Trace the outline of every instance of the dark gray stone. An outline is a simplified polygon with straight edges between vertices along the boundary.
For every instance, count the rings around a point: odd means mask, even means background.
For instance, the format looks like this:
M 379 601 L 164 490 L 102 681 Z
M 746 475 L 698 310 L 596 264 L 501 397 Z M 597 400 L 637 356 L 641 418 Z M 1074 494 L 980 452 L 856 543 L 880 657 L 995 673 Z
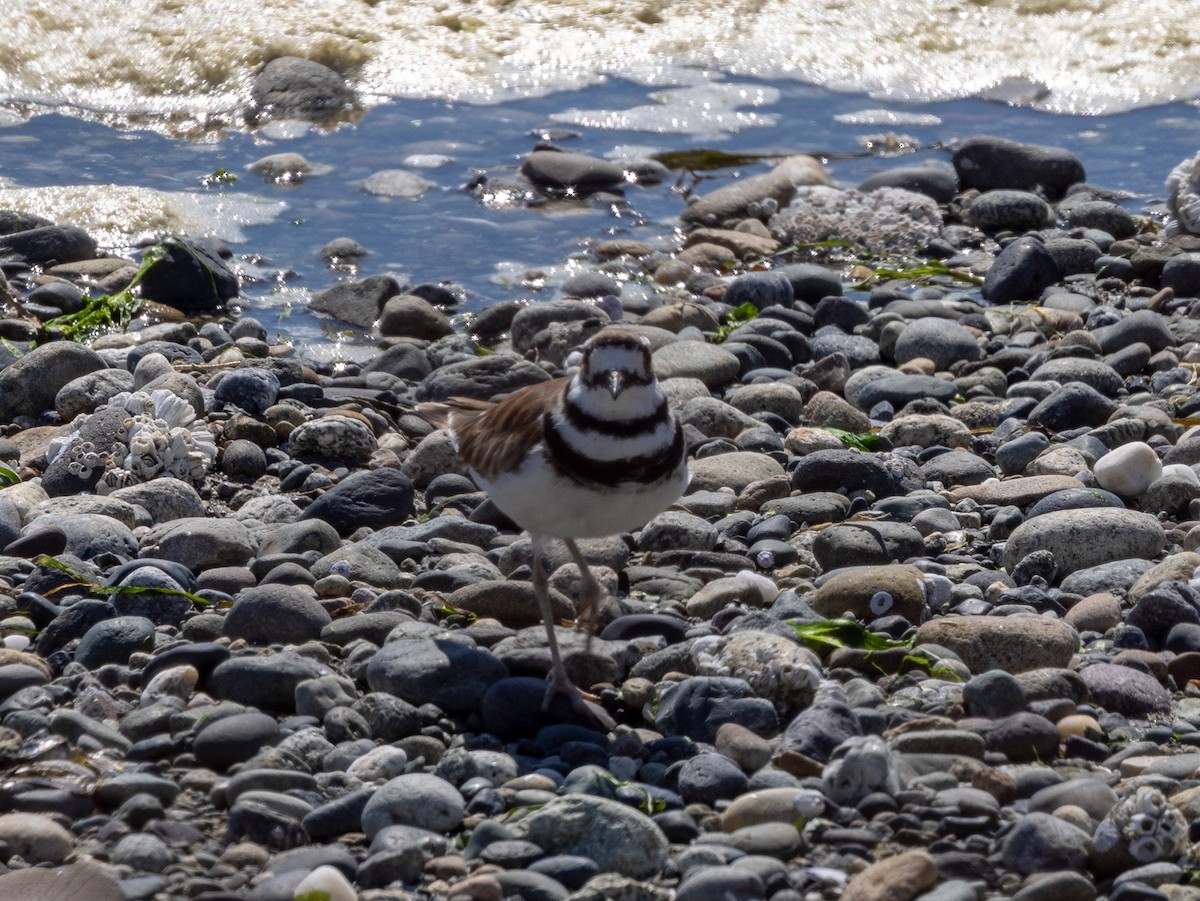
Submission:
M 97 242 L 81 228 L 57 225 L 45 225 L 0 235 L 0 259 L 19 261 L 31 265 L 47 266 L 92 259 L 96 256 Z
M 760 310 L 775 306 L 790 306 L 794 299 L 791 281 L 782 271 L 749 271 L 734 279 L 729 285 L 722 301 L 736 307 L 748 302 Z
M 279 377 L 271 370 L 256 366 L 244 366 L 226 373 L 221 379 L 216 388 L 215 395 L 216 401 L 221 404 L 235 406 L 255 417 L 260 417 L 266 409 L 274 404 L 278 398 L 280 387 Z
M 498 395 L 506 394 L 528 385 L 541 383 L 550 379 L 550 375 L 539 366 L 513 354 L 499 353 L 452 363 L 441 367 L 422 380 L 415 392 L 418 401 L 439 401 L 454 396 L 463 396 L 489 400 Z
M 941 318 L 927 317 L 912 321 L 905 326 L 897 339 L 894 351 L 894 357 L 897 363 L 905 363 L 920 358 L 932 360 L 938 370 L 946 370 L 958 361 L 975 361 L 981 358 L 982 351 L 973 335 L 961 324 Z
M 131 655 L 136 652 L 150 650 L 153 645 L 155 626 L 151 620 L 140 616 L 117 616 L 97 623 L 89 628 L 80 641 L 75 654 L 75 661 L 89 669 L 95 669 L 107 663 L 127 664 Z
M 779 749 L 801 754 L 821 764 L 827 763 L 838 746 L 848 739 L 862 735 L 862 729 L 853 711 L 841 702 L 827 699 L 817 701 L 811 706 L 797 715 L 788 725 L 780 741 Z
M 179 237 L 170 237 L 159 243 L 164 255 L 145 270 L 139 283 L 141 293 L 144 298 L 189 312 L 215 310 L 238 295 L 240 288 L 237 277 L 214 250 L 205 242 Z
M 263 747 L 275 745 L 283 737 L 278 724 L 272 716 L 253 711 L 220 718 L 207 725 L 196 735 L 192 748 L 198 762 L 217 771 L 223 771 L 234 764 L 249 759 Z
M 457 641 L 413 638 L 390 642 L 374 654 L 367 668 L 367 681 L 372 691 L 388 692 L 416 706 L 432 703 L 451 713 L 463 713 L 481 710 L 486 691 L 496 682 L 508 676 L 507 668 L 490 652 Z
M 402 293 L 402 288 L 392 276 L 376 275 L 357 281 L 339 281 L 331 287 L 312 296 L 308 305 L 309 310 L 330 315 L 335 318 L 365 328 L 371 328 L 379 316 L 386 301 Z
M 522 163 L 521 172 L 532 182 L 540 187 L 561 190 L 572 189 L 583 194 L 620 189 L 626 184 L 625 172 L 620 165 L 584 154 L 543 150 L 538 150 L 529 154 Z
M 269 61 L 257 75 L 251 87 L 251 94 L 256 107 L 251 113 L 255 119 L 286 118 L 322 122 L 354 104 L 354 93 L 341 75 L 328 67 L 314 61 L 292 56 L 281 56 Z
M 1010 231 L 1023 232 L 1042 228 L 1053 222 L 1053 210 L 1039 195 L 1025 191 L 997 189 L 984 192 L 974 199 L 967 209 L 967 217 L 970 223 L 984 232 Z
M 1160 282 L 1162 287 L 1172 289 L 1178 297 L 1195 297 L 1200 296 L 1200 253 L 1193 252 L 1177 254 L 1167 261 L 1163 269 Z
M 1027 420 L 1030 425 L 1054 433 L 1082 427 L 1093 427 L 1105 424 L 1118 405 L 1083 382 L 1070 382 L 1058 388 L 1030 411 Z
M 1026 703 L 1026 694 L 1019 681 L 1012 675 L 1002 670 L 991 670 L 971 677 L 963 687 L 963 703 L 969 716 L 995 720 L 1017 713 L 1025 709 Z
M 316 661 L 289 651 L 263 655 L 233 657 L 218 664 L 203 682 L 204 689 L 218 699 L 228 700 L 261 710 L 291 713 L 295 711 L 295 689 L 300 682 L 330 674 L 328 668 Z
M 1045 289 L 1051 286 L 1062 277 L 1052 254 L 1041 241 L 1028 237 L 1016 240 L 1005 247 L 995 259 L 985 276 L 981 291 L 983 297 L 994 304 L 1037 300 Z
M 886 170 L 870 176 L 858 185 L 858 191 L 868 192 L 886 187 L 899 188 L 923 194 L 932 198 L 939 203 L 948 203 L 958 191 L 958 180 L 956 172 L 952 166 L 940 161 L 917 166 L 904 166 Z
M 1070 186 L 1086 180 L 1083 165 L 1075 155 L 1063 149 L 1019 142 L 991 136 L 976 136 L 963 141 L 953 154 L 953 164 L 963 188 L 984 191 L 996 189 L 1011 189 L 1041 193 L 1053 200 L 1062 197 Z
M 57 341 L 39 345 L 0 371 L 0 423 L 6 423 L 19 416 L 35 418 L 47 411 L 54 410 L 56 394 L 67 384 L 90 373 L 108 368 L 102 357 L 86 346 L 71 341 Z
M 412 515 L 414 508 L 414 487 L 411 480 L 398 469 L 384 467 L 378 469 L 354 473 L 318 497 L 302 514 L 301 520 L 318 519 L 327 522 L 343 535 L 347 535 L 364 526 L 376 529 L 401 524 Z
M 283 644 L 298 644 L 317 638 L 331 621 L 329 614 L 315 599 L 311 591 L 299 586 L 280 584 L 263 584 L 241 592 L 226 615 L 223 630 L 223 635 L 258 645 Z
M 712 807 L 720 800 L 732 800 L 748 790 L 748 780 L 736 763 L 721 754 L 712 753 L 699 755 L 686 761 L 678 773 L 678 792 L 686 803 L 702 803 Z
M 1164 714 L 1170 710 L 1170 693 L 1155 679 L 1146 673 L 1124 666 L 1106 663 L 1099 663 L 1081 669 L 1080 674 L 1088 689 L 1091 702 L 1101 708 L 1130 717 L 1147 718 L 1155 714 Z
M 791 285 L 794 299 L 802 302 L 813 304 L 828 296 L 839 296 L 844 292 L 840 276 L 837 272 L 817 264 L 797 263 L 783 267 L 778 271 L 787 277 Z
M 660 696 L 656 718 L 656 727 L 663 735 L 684 735 L 694 740 L 712 743 L 720 726 L 728 722 L 741 725 L 760 735 L 772 734 L 779 726 L 773 705 L 766 699 L 755 697 L 748 683 L 743 680 L 729 677 L 697 676 L 669 686 Z

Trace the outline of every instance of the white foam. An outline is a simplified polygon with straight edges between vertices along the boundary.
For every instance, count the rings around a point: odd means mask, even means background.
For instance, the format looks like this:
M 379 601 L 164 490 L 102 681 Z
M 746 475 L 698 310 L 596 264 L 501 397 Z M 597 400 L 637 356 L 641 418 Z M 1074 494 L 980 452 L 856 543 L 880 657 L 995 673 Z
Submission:
M 492 4 L 451 0 L 311 0 L 300 11 L 291 0 L 245 0 L 231 16 L 227 0 L 126 0 L 95 15 L 91 0 L 28 0 L 5 9 L 5 28 L 0 31 L 0 100 L 56 106 L 123 122 L 150 116 L 154 127 L 201 133 L 238 121 L 238 111 L 247 105 L 254 73 L 265 61 L 287 53 L 314 59 L 345 73 L 368 100 L 399 96 L 490 103 L 589 85 L 613 74 L 654 86 L 695 85 L 723 72 L 736 77 L 789 78 L 870 94 L 882 101 L 929 101 L 973 95 L 1003 81 L 1045 86 L 1049 92 L 1038 104 L 1052 111 L 1098 114 L 1200 95 L 1200 38 L 1194 2 L 1163 0 L 808 0 L 804 3 L 710 0 L 616 4 L 603 0 L 529 0 Z M 771 122 L 764 112 L 689 111 L 690 127 L 736 128 Z M 587 118 L 664 131 L 662 111 L 651 105 Z
M 111 249 L 131 246 L 141 236 L 159 236 L 167 234 L 184 234 L 195 237 L 209 237 L 235 243 L 247 240 L 242 227 L 268 223 L 278 218 L 288 205 L 246 193 L 199 192 L 168 192 L 134 186 L 108 185 L 74 185 L 27 188 L 0 186 L 0 207 L 41 215 L 57 223 L 74 225 L 85 229 L 104 247 Z

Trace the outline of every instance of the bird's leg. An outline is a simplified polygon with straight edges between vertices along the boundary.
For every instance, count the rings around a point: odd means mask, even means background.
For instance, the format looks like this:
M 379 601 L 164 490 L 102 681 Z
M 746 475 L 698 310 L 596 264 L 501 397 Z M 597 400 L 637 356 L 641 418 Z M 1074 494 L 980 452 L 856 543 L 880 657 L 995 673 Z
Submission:
M 577 621 L 587 631 L 587 649 L 590 651 L 592 637 L 599 624 L 599 611 L 603 596 L 603 589 L 592 573 L 588 564 L 574 540 L 563 538 L 563 542 L 580 573 L 580 588 L 579 593 L 580 609 Z
M 532 584 L 546 631 L 552 662 L 551 670 L 547 679 L 547 689 L 543 702 L 543 711 L 547 710 L 555 694 L 563 694 L 577 713 L 607 729 L 614 727 L 615 723 L 601 708 L 589 706 L 588 700 L 573 683 L 566 670 L 559 648 L 555 631 L 555 623 L 549 591 L 548 578 L 543 566 L 544 539 L 532 535 L 533 573 Z

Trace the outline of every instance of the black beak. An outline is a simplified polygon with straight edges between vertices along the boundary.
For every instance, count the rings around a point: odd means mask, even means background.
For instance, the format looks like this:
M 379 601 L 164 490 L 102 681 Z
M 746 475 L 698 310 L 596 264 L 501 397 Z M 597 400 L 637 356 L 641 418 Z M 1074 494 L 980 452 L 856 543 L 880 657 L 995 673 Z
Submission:
M 614 400 L 618 397 L 620 393 L 624 390 L 626 381 L 624 374 L 619 371 L 613 371 L 608 374 L 607 381 L 607 386 Z

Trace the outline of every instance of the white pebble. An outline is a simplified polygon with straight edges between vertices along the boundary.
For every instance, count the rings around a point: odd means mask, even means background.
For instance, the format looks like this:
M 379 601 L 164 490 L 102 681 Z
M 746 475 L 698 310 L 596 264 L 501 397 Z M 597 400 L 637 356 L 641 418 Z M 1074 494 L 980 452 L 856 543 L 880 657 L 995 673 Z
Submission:
M 29 638 L 24 635 L 14 634 L 3 637 L 3 647 L 8 650 L 19 651 L 24 651 L 30 646 L 31 642 Z
M 780 593 L 778 586 L 767 576 L 748 570 L 742 570 L 737 573 L 739 578 L 754 586 L 761 596 L 761 606 L 768 606 L 773 603 Z
M 1153 448 L 1143 442 L 1129 442 L 1111 451 L 1096 461 L 1093 471 L 1097 481 L 1102 488 L 1124 497 L 1137 497 L 1143 494 L 1150 485 L 1162 475 L 1163 469 L 1161 461 Z
M 1162 477 L 1173 476 L 1181 476 L 1192 482 L 1193 484 L 1200 485 L 1200 477 L 1192 467 L 1184 464 L 1175 463 L 1163 466 L 1162 473 Z
M 341 872 L 332 866 L 323 865 L 316 868 L 297 885 L 293 897 L 297 901 L 310 896 L 319 898 L 325 896 L 330 901 L 357 901 L 357 893 Z
M 402 749 L 392 746 L 387 745 L 374 748 L 352 762 L 347 769 L 348 774 L 368 782 L 379 780 L 387 780 L 403 774 L 408 762 L 407 754 Z

